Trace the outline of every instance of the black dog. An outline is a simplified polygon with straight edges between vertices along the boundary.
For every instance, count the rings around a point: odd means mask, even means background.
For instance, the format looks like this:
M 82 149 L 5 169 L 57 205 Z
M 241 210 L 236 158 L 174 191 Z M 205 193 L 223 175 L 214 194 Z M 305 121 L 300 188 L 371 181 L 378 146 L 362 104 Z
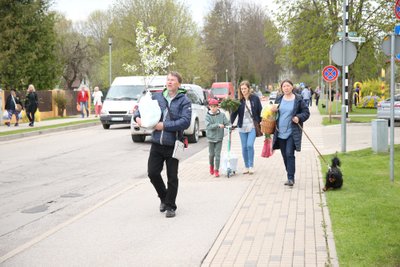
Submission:
M 323 191 L 326 191 L 332 188 L 333 189 L 341 188 L 343 183 L 343 176 L 341 171 L 339 167 L 341 163 L 338 157 L 335 156 L 332 160 L 332 165 L 329 169 L 326 175 L 326 183 L 324 189 L 323 187 Z

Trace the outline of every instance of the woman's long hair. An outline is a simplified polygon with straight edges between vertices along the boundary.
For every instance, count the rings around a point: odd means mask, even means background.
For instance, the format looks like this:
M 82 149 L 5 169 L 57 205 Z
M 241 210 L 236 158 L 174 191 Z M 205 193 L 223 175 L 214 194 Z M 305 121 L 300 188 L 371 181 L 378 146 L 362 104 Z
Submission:
M 246 80 L 244 80 L 240 83 L 238 91 L 238 96 L 239 100 L 245 99 L 244 98 L 244 97 L 242 93 L 240 87 L 241 89 L 242 85 L 244 85 L 249 89 L 249 93 L 252 94 L 253 92 L 253 90 L 250 85 L 250 82 Z

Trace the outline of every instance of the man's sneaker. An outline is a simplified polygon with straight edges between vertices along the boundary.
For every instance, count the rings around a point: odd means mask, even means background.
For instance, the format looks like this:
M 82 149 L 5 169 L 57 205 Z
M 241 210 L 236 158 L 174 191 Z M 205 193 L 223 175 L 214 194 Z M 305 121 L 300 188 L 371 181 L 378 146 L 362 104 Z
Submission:
M 161 202 L 160 207 L 159 208 L 160 212 L 165 212 L 166 211 L 166 207 L 165 203 Z
M 247 168 L 245 168 L 243 172 L 243 174 L 248 174 L 249 173 L 249 169 Z
M 173 208 L 168 208 L 170 209 L 167 209 L 166 214 L 166 218 L 170 218 L 175 217 L 176 213 L 175 215 L 175 210 L 171 209 Z
M 287 180 L 284 184 L 284 185 L 289 186 L 293 186 L 294 185 L 294 181 L 292 180 Z
M 249 169 L 249 173 L 250 175 L 254 174 L 254 170 L 253 167 L 250 167 Z

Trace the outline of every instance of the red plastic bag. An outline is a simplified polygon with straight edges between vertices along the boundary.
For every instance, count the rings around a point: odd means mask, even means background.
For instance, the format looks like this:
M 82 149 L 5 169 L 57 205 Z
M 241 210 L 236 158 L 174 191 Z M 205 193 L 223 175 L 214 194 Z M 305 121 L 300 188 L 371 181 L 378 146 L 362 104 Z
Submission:
M 267 158 L 273 155 L 272 145 L 272 141 L 271 138 L 267 138 L 264 140 L 264 144 L 263 149 L 261 155 L 261 157 L 263 157 Z

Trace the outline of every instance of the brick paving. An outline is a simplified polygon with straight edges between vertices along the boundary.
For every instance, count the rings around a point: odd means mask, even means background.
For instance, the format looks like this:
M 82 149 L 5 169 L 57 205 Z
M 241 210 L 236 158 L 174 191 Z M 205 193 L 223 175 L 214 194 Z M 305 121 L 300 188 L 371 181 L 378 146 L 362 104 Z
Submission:
M 325 197 L 320 190 L 323 185 L 319 161 L 315 150 L 303 134 L 302 152 L 296 154 L 296 185 L 292 188 L 283 185 L 286 179 L 282 157 L 279 151 L 275 151 L 273 156 L 269 158 L 260 158 L 264 138 L 257 138 L 255 147 L 256 153 L 254 175 L 241 175 L 242 164 L 239 135 L 236 131 L 232 135 L 232 152 L 239 156 L 238 173 L 231 178 L 232 182 L 242 179 L 250 179 L 250 185 L 222 230 L 201 266 L 329 266 L 338 266 L 328 211 L 325 204 Z M 320 124 L 322 119 L 315 107 L 311 107 L 311 118 L 305 124 L 305 129 L 317 147 L 323 147 L 322 128 Z M 193 167 L 207 169 L 207 149 L 196 155 L 197 162 L 189 161 L 181 166 L 181 172 L 193 172 Z M 214 178 L 203 178 L 205 173 L 192 174 L 192 179 L 216 179 Z

